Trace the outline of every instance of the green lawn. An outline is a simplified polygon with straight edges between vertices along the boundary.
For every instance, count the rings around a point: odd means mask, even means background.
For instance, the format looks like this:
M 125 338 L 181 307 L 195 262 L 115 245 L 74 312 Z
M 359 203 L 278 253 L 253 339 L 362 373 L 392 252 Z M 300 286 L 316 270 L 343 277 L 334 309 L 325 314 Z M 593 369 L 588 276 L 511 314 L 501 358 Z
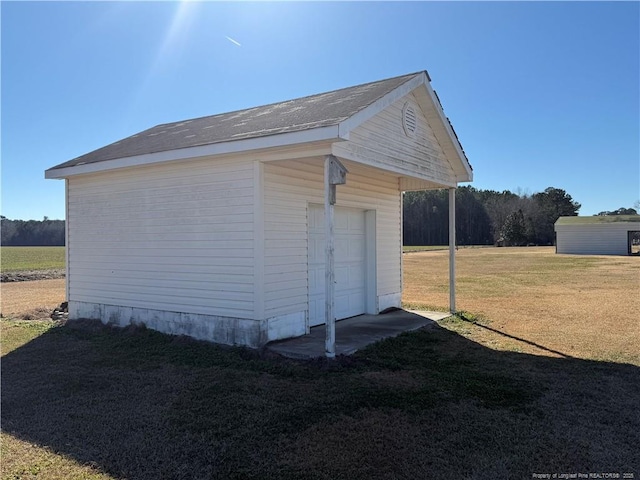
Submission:
M 532 478 L 533 473 L 584 472 L 640 472 L 639 368 L 631 365 L 547 357 L 492 350 L 464 337 L 470 323 L 462 317 L 445 321 L 433 330 L 412 332 L 370 347 L 352 357 L 299 363 L 240 348 L 226 348 L 178 338 L 143 329 L 114 330 L 92 323 L 58 326 L 52 322 L 2 322 L 2 479 L 40 478 L 53 479 L 279 479 L 459 479 Z
M 29 271 L 38 270 L 65 269 L 65 247 L 3 247 L 0 249 L 1 269 L 4 272 Z

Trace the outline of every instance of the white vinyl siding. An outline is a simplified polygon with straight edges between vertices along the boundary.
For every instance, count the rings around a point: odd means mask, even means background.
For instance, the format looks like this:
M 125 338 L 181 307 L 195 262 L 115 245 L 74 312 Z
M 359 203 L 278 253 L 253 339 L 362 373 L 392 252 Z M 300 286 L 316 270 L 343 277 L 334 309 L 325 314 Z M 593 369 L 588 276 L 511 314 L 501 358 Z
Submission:
M 640 222 L 614 222 L 612 223 L 577 225 L 555 225 L 556 235 L 557 254 L 582 254 L 605 255 L 628 255 L 628 231 L 640 231 Z
M 293 161 L 271 162 L 265 164 L 265 313 L 267 317 L 308 310 L 308 289 L 307 266 L 308 261 L 307 216 L 309 203 L 324 205 L 323 158 Z M 337 206 L 376 211 L 377 295 L 401 292 L 401 222 L 400 218 L 401 200 L 397 177 L 350 162 L 344 162 L 348 172 L 346 185 L 337 186 Z
M 74 177 L 69 179 L 69 300 L 79 302 L 241 318 L 253 318 L 253 270 L 253 164 L 249 161 L 230 161 L 206 159 L 184 163 L 162 164 Z
M 410 94 L 397 101 L 349 133 L 349 141 L 334 144 L 334 154 L 370 165 L 391 170 L 400 174 L 416 177 L 425 180 L 453 186 L 456 182 L 455 174 L 425 117 L 420 109 L 414 96 Z M 403 127 L 403 108 L 407 102 L 412 105 L 415 113 L 416 126 L 415 131 L 411 136 L 407 135 Z

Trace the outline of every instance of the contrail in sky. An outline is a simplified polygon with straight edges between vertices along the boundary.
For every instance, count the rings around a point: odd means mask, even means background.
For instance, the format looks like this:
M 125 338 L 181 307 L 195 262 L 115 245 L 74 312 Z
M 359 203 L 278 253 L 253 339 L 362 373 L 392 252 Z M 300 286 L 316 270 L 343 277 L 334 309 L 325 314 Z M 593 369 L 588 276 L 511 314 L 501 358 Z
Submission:
M 225 38 L 234 44 L 238 46 L 242 46 L 239 42 L 228 36 L 225 36 Z

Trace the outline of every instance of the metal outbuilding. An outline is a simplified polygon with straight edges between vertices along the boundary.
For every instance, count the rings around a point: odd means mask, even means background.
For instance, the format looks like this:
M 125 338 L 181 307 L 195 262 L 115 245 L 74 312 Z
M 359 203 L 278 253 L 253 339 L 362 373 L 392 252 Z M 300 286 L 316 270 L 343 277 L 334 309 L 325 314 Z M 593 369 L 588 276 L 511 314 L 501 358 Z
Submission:
M 561 217 L 555 222 L 556 242 L 556 253 L 565 254 L 621 255 L 627 255 L 636 254 L 640 240 L 640 215 L 612 215 L 608 216 L 571 216 Z

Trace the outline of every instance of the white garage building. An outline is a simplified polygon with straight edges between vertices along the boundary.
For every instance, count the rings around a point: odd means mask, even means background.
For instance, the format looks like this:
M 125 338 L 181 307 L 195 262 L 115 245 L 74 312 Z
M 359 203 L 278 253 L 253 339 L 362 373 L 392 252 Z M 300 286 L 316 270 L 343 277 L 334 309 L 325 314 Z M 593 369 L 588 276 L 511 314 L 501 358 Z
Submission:
M 573 216 L 561 217 L 555 222 L 556 242 L 556 253 L 565 254 L 631 255 L 635 240 L 634 232 L 640 234 L 640 215 L 612 215 L 610 216 Z
M 144 324 L 153 329 L 223 343 L 257 347 L 269 341 L 307 334 L 312 326 L 324 323 L 332 308 L 338 319 L 400 306 L 402 289 L 402 191 L 449 188 L 451 200 L 458 183 L 472 180 L 472 170 L 432 87 L 427 72 L 421 72 L 261 107 L 156 126 L 47 170 L 45 177 L 66 180 L 67 236 L 67 292 L 70 318 L 96 318 L 115 325 Z M 327 290 L 324 280 L 329 273 L 335 277 L 335 290 Z M 331 200 L 332 183 L 338 183 L 335 207 Z M 332 214 L 325 220 L 325 204 Z

